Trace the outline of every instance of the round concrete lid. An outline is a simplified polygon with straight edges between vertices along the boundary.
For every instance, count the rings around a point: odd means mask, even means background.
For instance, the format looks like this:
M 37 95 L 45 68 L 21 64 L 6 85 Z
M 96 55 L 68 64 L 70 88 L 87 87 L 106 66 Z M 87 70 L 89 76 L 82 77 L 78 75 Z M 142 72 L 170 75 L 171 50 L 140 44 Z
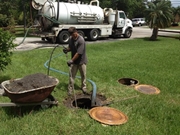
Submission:
M 108 107 L 97 107 L 93 108 L 88 112 L 91 117 L 96 120 L 104 124 L 111 125 L 118 125 L 123 124 L 127 122 L 128 118 L 125 114 L 116 109 Z
M 135 86 L 135 90 L 136 90 L 142 93 L 147 94 L 159 94 L 160 92 L 161 91 L 157 88 L 151 85 L 142 84 L 140 85 Z

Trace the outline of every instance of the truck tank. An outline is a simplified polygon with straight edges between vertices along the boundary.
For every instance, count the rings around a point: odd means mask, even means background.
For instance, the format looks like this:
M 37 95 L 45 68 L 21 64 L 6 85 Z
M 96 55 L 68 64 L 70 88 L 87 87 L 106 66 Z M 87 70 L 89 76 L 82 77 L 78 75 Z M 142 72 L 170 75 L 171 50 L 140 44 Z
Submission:
M 89 5 L 85 4 L 80 4 L 80 2 L 76 3 L 56 2 L 47 0 L 49 1 L 47 1 L 45 2 L 39 11 L 39 15 L 43 16 L 43 19 L 41 19 L 41 23 L 43 23 L 43 26 L 46 27 L 52 25 L 53 20 L 59 24 L 102 24 L 104 20 L 104 12 L 102 8 L 100 7 L 99 6 L 99 2 L 100 1 L 96 0 L 91 1 Z M 93 4 L 95 3 L 96 5 Z M 57 4 L 59 3 L 59 5 Z

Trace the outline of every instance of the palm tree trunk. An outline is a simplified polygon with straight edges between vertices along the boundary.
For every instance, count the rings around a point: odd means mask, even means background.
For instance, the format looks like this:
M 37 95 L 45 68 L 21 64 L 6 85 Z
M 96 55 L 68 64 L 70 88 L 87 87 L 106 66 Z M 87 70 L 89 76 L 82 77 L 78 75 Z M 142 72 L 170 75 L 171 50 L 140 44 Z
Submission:
M 152 34 L 150 38 L 150 40 L 154 40 L 153 41 L 157 39 L 158 33 L 158 28 L 156 26 L 154 29 L 153 27 L 153 30 Z

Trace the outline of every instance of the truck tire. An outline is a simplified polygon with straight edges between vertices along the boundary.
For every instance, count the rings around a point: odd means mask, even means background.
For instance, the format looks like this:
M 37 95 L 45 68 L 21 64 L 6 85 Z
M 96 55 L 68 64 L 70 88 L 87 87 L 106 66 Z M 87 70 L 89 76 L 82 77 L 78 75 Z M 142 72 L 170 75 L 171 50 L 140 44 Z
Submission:
M 88 40 L 92 41 L 96 41 L 97 40 L 99 36 L 99 32 L 98 29 L 94 29 L 90 30 L 90 31 L 88 35 Z
M 125 34 L 123 36 L 126 38 L 130 38 L 132 34 L 132 30 L 130 29 L 126 29 Z
M 68 32 L 69 31 L 63 31 L 59 33 L 58 38 L 58 42 L 63 44 L 67 44 L 70 36 Z
M 78 34 L 81 35 L 84 39 L 85 37 L 85 35 L 83 31 L 82 30 L 78 30 Z

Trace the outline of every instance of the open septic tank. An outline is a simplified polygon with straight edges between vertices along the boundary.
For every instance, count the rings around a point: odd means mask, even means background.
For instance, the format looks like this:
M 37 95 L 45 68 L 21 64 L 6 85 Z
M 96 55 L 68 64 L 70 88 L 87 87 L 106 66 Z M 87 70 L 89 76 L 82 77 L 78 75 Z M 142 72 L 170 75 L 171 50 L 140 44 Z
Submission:
M 95 106 L 91 106 L 91 94 L 84 94 L 78 93 L 80 94 L 76 94 L 76 96 L 72 95 L 72 96 L 65 99 L 64 102 L 65 106 L 72 108 L 87 109 L 91 109 L 92 107 L 96 107 Z M 106 97 L 102 95 L 98 94 L 96 94 L 96 106 L 102 106 L 104 103 L 105 105 L 106 99 Z
M 118 81 L 120 84 L 128 86 L 133 86 L 136 91 L 137 89 L 137 91 L 142 93 L 145 94 L 159 94 L 160 92 L 160 90 L 156 87 L 151 85 L 143 84 L 139 84 L 139 81 L 137 79 L 131 78 L 120 78 Z

